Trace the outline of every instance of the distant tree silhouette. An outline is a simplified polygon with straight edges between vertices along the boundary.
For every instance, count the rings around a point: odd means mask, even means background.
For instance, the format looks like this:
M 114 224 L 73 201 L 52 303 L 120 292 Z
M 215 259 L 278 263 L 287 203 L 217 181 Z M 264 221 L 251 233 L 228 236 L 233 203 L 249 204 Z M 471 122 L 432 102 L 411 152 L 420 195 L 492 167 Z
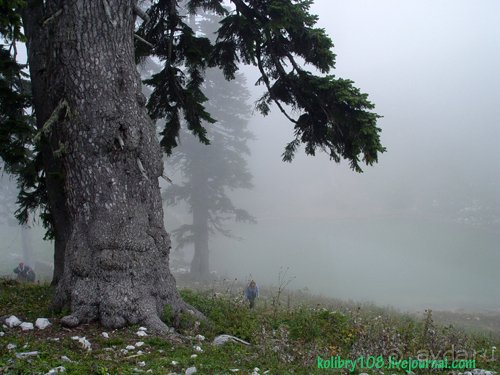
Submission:
M 211 144 L 207 146 L 201 143 L 195 137 L 183 136 L 183 142 L 167 160 L 168 164 L 181 171 L 184 179 L 182 183 L 169 186 L 163 195 L 167 204 L 174 205 L 182 201 L 186 202 L 193 219 L 192 224 L 185 224 L 171 232 L 177 241 L 177 248 L 181 248 L 188 244 L 194 244 L 194 256 L 192 261 L 190 274 L 193 279 L 206 282 L 210 274 L 209 261 L 209 238 L 218 233 L 235 238 L 223 224 L 228 220 L 234 219 L 239 222 L 255 223 L 255 219 L 246 211 L 235 206 L 227 194 L 228 190 L 243 188 L 249 189 L 253 187 L 251 182 L 252 176 L 248 169 L 245 157 L 251 153 L 246 142 L 254 138 L 253 134 L 246 129 L 251 110 L 247 103 L 249 92 L 245 85 L 245 80 L 243 74 L 237 74 L 236 79 L 228 83 L 219 71 L 211 69 L 207 72 L 205 93 L 209 99 L 206 108 L 218 122 L 207 127 L 207 136 Z

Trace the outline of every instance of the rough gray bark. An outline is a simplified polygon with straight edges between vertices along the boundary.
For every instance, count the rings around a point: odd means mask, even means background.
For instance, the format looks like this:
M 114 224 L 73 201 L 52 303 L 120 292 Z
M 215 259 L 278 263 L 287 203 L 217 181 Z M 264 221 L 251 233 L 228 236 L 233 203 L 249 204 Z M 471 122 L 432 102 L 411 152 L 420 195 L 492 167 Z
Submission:
M 31 76 L 31 84 L 33 95 L 33 105 L 35 110 L 38 129 L 41 129 L 57 106 L 57 97 L 48 95 L 54 71 L 48 69 L 50 64 L 49 41 L 50 21 L 43 28 L 42 23 L 47 19 L 46 14 L 50 11 L 44 7 L 42 2 L 35 0 L 28 0 L 28 6 L 23 8 L 22 14 L 25 33 L 27 40 L 27 48 L 29 65 Z M 62 161 L 53 154 L 60 142 L 58 132 L 49 132 L 43 135 L 40 151 L 43 157 L 47 192 L 52 215 L 52 221 L 55 233 L 54 248 L 54 271 L 52 285 L 57 285 L 64 269 L 64 255 L 66 243 L 71 230 L 69 212 L 66 203 L 66 197 L 62 172 Z
M 45 1 L 45 8 L 28 8 L 24 17 L 30 24 L 27 29 L 29 60 L 32 78 L 42 73 L 44 81 L 37 89 L 35 78 L 33 93 L 37 115 L 44 112 L 45 128 L 43 132 L 52 151 L 43 161 L 60 163 L 60 179 L 65 187 L 62 193 L 68 228 L 64 233 L 56 225 L 56 235 L 67 238 L 64 244 L 64 270 L 58 281 L 52 303 L 56 308 L 70 307 L 71 321 L 81 323 L 98 320 L 108 328 L 118 328 L 130 324 L 141 324 L 163 331 L 166 327 L 160 319 L 166 304 L 171 305 L 174 313 L 193 308 L 184 303 L 177 292 L 175 280 L 169 270 L 170 239 L 163 226 L 163 212 L 158 179 L 163 173 L 162 156 L 154 125 L 147 115 L 144 106 L 146 101 L 141 91 L 141 81 L 134 62 L 133 32 L 135 20 L 133 0 Z M 41 28 L 47 39 L 38 45 L 34 43 Z M 47 117 L 47 106 L 51 111 Z M 52 119 L 56 120 L 47 128 Z

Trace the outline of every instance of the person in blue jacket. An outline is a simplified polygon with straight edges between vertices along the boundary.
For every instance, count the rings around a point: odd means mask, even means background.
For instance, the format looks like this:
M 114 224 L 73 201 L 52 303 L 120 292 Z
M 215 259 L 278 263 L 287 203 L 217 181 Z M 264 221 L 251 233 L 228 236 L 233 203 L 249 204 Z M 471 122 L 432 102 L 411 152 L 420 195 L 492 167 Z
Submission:
M 18 279 L 25 281 L 34 282 L 35 280 L 35 274 L 32 268 L 28 266 L 26 266 L 21 262 L 18 267 L 17 267 L 12 271 L 18 275 Z
M 254 304 L 255 298 L 259 298 L 259 290 L 257 285 L 255 281 L 253 280 L 246 286 L 245 293 L 245 298 L 249 300 L 250 302 L 249 308 L 251 309 L 254 308 Z

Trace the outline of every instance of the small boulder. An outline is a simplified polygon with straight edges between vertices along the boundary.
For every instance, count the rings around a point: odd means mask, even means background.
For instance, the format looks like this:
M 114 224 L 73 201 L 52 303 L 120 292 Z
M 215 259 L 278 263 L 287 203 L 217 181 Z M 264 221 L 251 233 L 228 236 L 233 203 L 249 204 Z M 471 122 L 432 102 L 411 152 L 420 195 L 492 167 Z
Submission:
M 43 330 L 44 329 L 51 325 L 50 321 L 48 319 L 44 318 L 38 318 L 35 323 L 35 326 L 38 328 Z
M 186 369 L 185 374 L 186 375 L 191 375 L 197 372 L 196 367 L 190 367 Z
M 63 317 L 60 322 L 63 327 L 70 328 L 74 328 L 78 326 L 79 324 L 79 320 L 77 317 L 70 315 Z
M 12 328 L 21 325 L 22 322 L 15 316 L 13 315 L 11 316 L 5 320 L 5 324 L 10 328 Z
M 21 327 L 23 331 L 28 330 L 33 330 L 34 328 L 33 323 L 28 322 L 24 322 L 20 324 L 20 328 Z

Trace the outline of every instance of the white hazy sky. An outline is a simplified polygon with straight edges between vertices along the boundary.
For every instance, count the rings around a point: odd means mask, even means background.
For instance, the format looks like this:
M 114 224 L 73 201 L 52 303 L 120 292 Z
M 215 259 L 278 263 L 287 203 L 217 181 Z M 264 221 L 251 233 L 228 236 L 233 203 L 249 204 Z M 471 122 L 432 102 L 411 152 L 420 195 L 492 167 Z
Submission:
M 280 156 L 286 143 L 293 139 L 293 127 L 276 110 L 268 117 L 254 116 L 250 128 L 260 139 L 252 145 L 253 152 L 249 163 L 256 187 L 241 198 L 240 205 L 252 212 L 260 222 L 256 227 L 237 228 L 246 240 L 241 244 L 214 242 L 213 268 L 230 268 L 235 275 L 252 275 L 263 282 L 276 282 L 280 266 L 290 266 L 289 274 L 298 276 L 294 284 L 334 296 L 387 303 L 400 307 L 429 307 L 434 308 L 477 307 L 500 308 L 498 304 L 491 305 L 492 296 L 498 301 L 500 293 L 490 285 L 500 285 L 500 276 L 491 270 L 500 269 L 500 235 L 483 232 L 468 231 L 462 227 L 441 227 L 441 222 L 398 223 L 377 221 L 380 216 L 396 215 L 402 206 L 405 213 L 418 213 L 423 205 L 439 205 L 451 196 L 470 202 L 476 198 L 481 200 L 482 208 L 500 205 L 500 1 L 494 0 L 316 0 L 310 11 L 320 16 L 318 26 L 324 28 L 334 42 L 337 60 L 335 76 L 353 80 L 376 106 L 375 111 L 381 115 L 382 143 L 388 150 L 374 167 L 367 167 L 362 175 L 350 171 L 345 162 L 338 166 L 319 153 L 315 158 L 301 154 L 290 164 L 282 164 Z M 348 226 L 327 220 L 371 219 Z M 257 76 L 246 69 L 250 88 Z M 414 297 L 401 297 L 404 291 L 412 291 Z M 466 196 L 475 185 L 474 196 Z

